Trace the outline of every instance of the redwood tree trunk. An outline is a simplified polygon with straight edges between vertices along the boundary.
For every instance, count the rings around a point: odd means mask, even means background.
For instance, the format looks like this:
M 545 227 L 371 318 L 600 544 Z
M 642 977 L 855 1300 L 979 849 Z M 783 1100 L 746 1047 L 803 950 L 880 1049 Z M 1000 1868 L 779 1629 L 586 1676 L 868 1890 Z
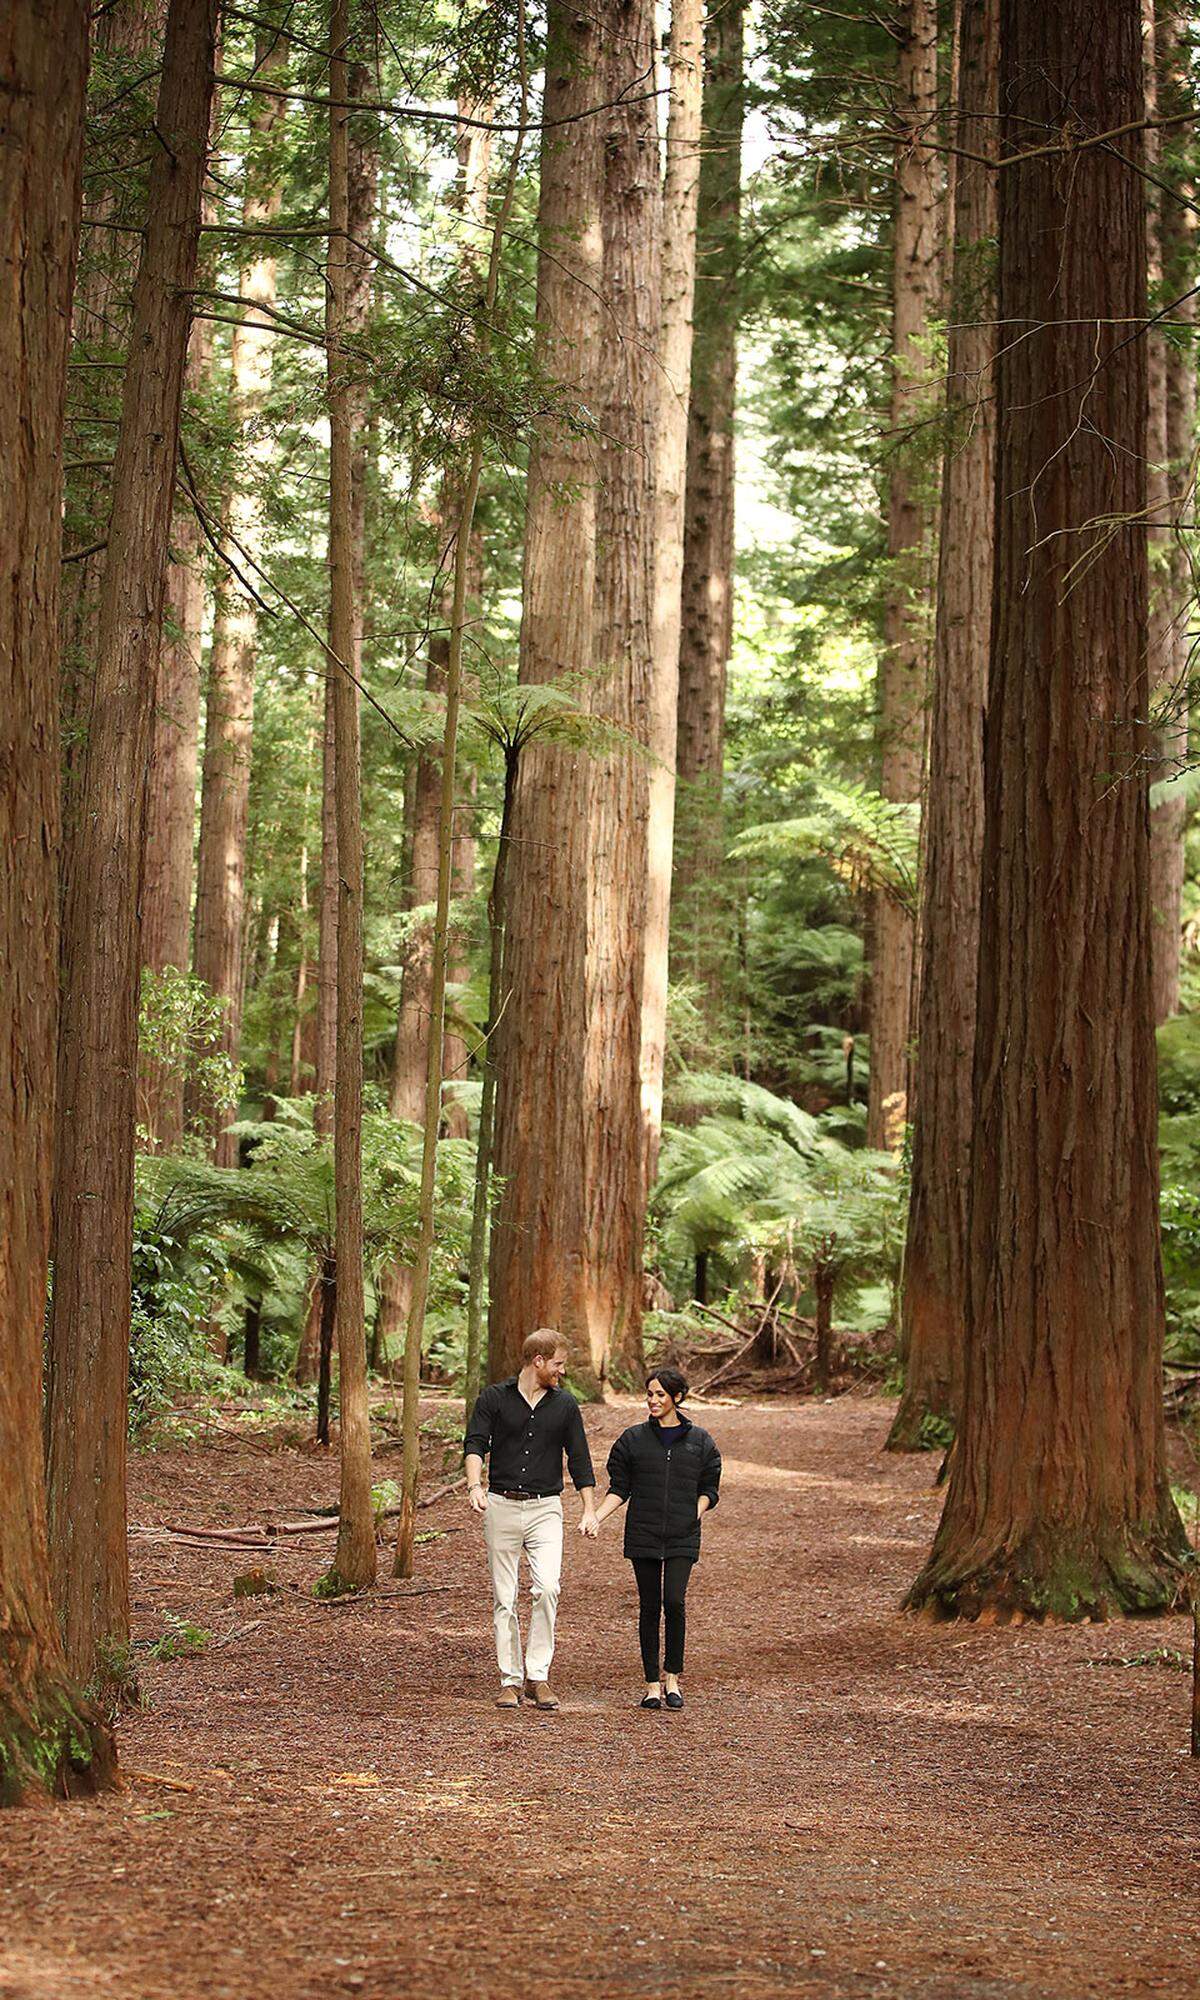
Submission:
M 257 606 L 230 572 L 223 569 L 217 585 L 217 604 L 209 666 L 197 872 L 194 972 L 224 1004 L 219 1045 L 236 1062 L 239 1052 L 244 976 L 246 853 L 257 641 Z M 249 303 L 231 336 L 229 413 L 243 456 L 228 499 L 226 529 L 234 562 L 253 580 L 252 564 L 261 554 L 264 487 L 271 447 L 262 425 L 272 366 L 271 310 L 276 297 L 276 259 L 268 241 L 255 244 L 241 271 L 240 294 Z M 284 99 L 257 95 L 252 99 L 243 222 L 249 229 L 271 225 L 279 213 L 281 191 L 276 139 L 284 114 Z M 255 67 L 264 77 L 279 72 L 287 44 L 269 34 L 258 36 Z M 221 1118 L 214 1127 L 216 1164 L 229 1167 L 237 1165 L 237 1142 Z
M 90 1682 L 128 1639 L 125 1473 L 138 988 L 140 871 L 181 396 L 189 330 L 212 82 L 216 0 L 171 0 L 149 185 L 148 220 L 137 280 L 100 609 L 94 690 L 82 782 L 82 815 L 65 902 L 54 1202 L 54 1287 L 49 1339 L 48 1463 L 52 1573 L 69 1665 Z
M 330 587 L 328 670 L 331 677 L 335 759 L 338 871 L 337 960 L 337 1016 L 334 1115 L 337 1298 L 336 1322 L 339 1380 L 340 1482 L 339 1529 L 331 1579 L 339 1588 L 361 1588 L 375 1582 L 376 1565 L 364 1311 L 362 1188 L 363 1002 L 363 854 L 358 691 L 355 674 L 357 625 L 353 474 L 356 421 L 361 428 L 361 402 L 355 397 L 346 342 L 349 331 L 349 112 L 336 101 L 347 99 L 348 0 L 333 0 L 330 37 L 329 240 L 326 292 L 330 458 L 329 557 Z
M 574 746 L 534 738 L 523 752 L 512 807 L 505 960 L 509 999 L 495 1042 L 497 1069 L 495 1172 L 502 1186 L 490 1250 L 489 1370 L 494 1375 L 512 1370 L 525 1334 L 541 1325 L 555 1325 L 574 1346 L 573 1368 L 586 1368 L 589 1357 L 584 1282 L 584 986 L 587 870 L 586 757 Z M 582 116 L 603 97 L 598 65 L 599 32 L 592 15 L 553 0 L 548 8 L 544 130 L 542 139 L 535 353 L 540 368 L 578 407 L 595 408 L 595 364 L 600 332 L 602 162 L 597 117 Z M 596 497 L 593 445 L 551 413 L 533 438 L 528 475 L 520 681 L 528 686 L 583 675 L 592 667 Z
M 58 980 L 59 736 L 57 722 L 57 629 L 62 517 L 62 446 L 71 297 L 79 228 L 88 20 L 82 0 L 16 0 L 0 20 L 0 69 L 9 95 L 0 150 L 0 237 L 5 281 L 0 296 L 0 589 L 0 959 L 6 970 L 5 1004 L 0 1010 L 0 1805 L 40 1790 L 94 1789 L 110 1779 L 116 1758 L 112 1738 L 67 1678 L 51 1597 L 41 1430 L 42 1350 L 49 1240 Z
M 701 985 L 714 1021 L 720 1008 L 727 913 L 714 891 L 725 853 L 721 808 L 726 677 L 732 642 L 735 456 L 734 439 L 739 293 L 742 123 L 744 114 L 743 39 L 745 0 L 716 0 L 707 11 L 695 290 L 695 327 L 689 406 L 678 699 L 676 824 L 672 964 Z
M 653 685 L 652 623 L 655 434 L 659 388 L 661 206 L 656 113 L 643 81 L 655 72 L 656 33 L 653 0 L 623 0 L 608 14 L 602 85 L 605 176 L 602 209 L 606 330 L 601 346 L 598 406 L 601 426 L 592 712 L 639 744 L 648 746 Z M 586 1163 L 586 1305 L 592 1370 L 602 1386 L 615 1368 L 624 1376 L 640 1374 L 646 1184 L 641 1114 L 641 1018 L 649 798 L 649 760 L 631 748 L 595 753 L 589 770 L 589 901 L 586 964 L 587 1043 L 584 1074 Z
M 1157 1233 L 1156 1084 L 1151 1014 L 1147 754 L 1146 343 L 1127 338 L 1146 306 L 1139 0 L 1000 1 L 1002 152 L 1031 156 L 1001 173 L 999 323 L 1036 329 L 1000 349 L 993 635 L 985 745 L 985 815 L 965 1397 L 945 1508 L 931 1558 L 909 1600 L 944 1615 L 1093 1617 L 1166 1608 L 1175 1597 L 1187 1544 L 1166 1483 L 1161 1392 L 1163 1297 Z M 1128 136 L 1088 152 L 1086 172 L 1060 154 L 1061 138 L 1117 128 Z
M 1161 350 L 1163 422 L 1150 444 L 1150 461 L 1159 438 L 1166 468 L 1162 486 L 1163 514 L 1173 529 L 1167 561 L 1160 575 L 1162 644 L 1155 662 L 1161 676 L 1154 703 L 1166 717 L 1159 734 L 1160 777 L 1174 777 L 1184 765 L 1188 754 L 1191 641 L 1189 612 L 1194 596 L 1191 563 L 1178 529 L 1195 518 L 1189 474 L 1195 447 L 1195 283 L 1196 245 L 1195 188 L 1190 159 L 1182 172 L 1178 149 L 1191 152 L 1191 126 L 1166 130 L 1160 156 L 1156 133 L 1146 135 L 1161 187 L 1147 182 L 1148 216 L 1160 224 L 1162 300 L 1176 329 L 1168 341 L 1160 336 L 1151 356 Z M 1188 807 L 1185 800 L 1174 799 L 1153 811 L 1151 821 L 1151 890 L 1153 933 L 1153 1004 L 1156 1023 L 1168 1018 L 1179 1009 L 1181 917 Z M 1159 109 L 1166 118 L 1194 109 L 1179 6 L 1160 8 L 1156 49 Z
M 176 508 L 166 590 L 166 630 L 162 647 L 149 783 L 142 905 L 142 963 L 155 974 L 170 966 L 187 973 L 189 966 L 199 725 L 201 641 L 204 604 L 204 574 L 201 526 L 193 508 L 181 504 Z M 139 1075 L 138 1120 L 158 1148 L 170 1151 L 180 1143 L 184 1129 L 184 1078 L 182 1069 L 151 1065 Z M 197 321 L 191 333 L 185 387 L 195 392 L 205 383 L 211 362 L 211 325 Z
M 891 454 L 887 494 L 889 575 L 879 680 L 879 715 L 882 795 L 897 802 L 920 799 L 929 658 L 932 526 L 908 434 L 929 395 L 927 343 L 939 285 L 937 164 L 933 149 L 918 142 L 931 134 L 937 115 L 937 0 L 903 0 L 896 92 L 897 137 L 893 259 Z M 907 1110 L 907 1083 L 915 944 L 913 919 L 892 896 L 876 894 L 872 938 L 868 1145 L 895 1150 L 901 1145 Z
M 662 215 L 661 317 L 658 360 L 660 372 L 654 472 L 654 589 L 652 634 L 653 672 L 649 724 L 652 761 L 649 770 L 647 884 L 644 935 L 641 1049 L 641 1087 L 647 1188 L 655 1181 L 661 1137 L 668 981 L 668 954 L 676 779 L 676 751 L 686 479 L 697 236 L 703 61 L 703 0 L 674 0 L 671 17 L 670 108 Z
M 911 1188 L 901 1310 L 906 1369 L 904 1391 L 888 1444 L 898 1450 L 940 1441 L 960 1407 L 968 1243 L 967 1202 L 973 1122 L 972 1085 L 983 824 L 983 734 L 991 618 L 995 454 L 994 352 L 995 280 L 991 250 L 997 227 L 997 175 L 967 156 L 994 153 L 998 107 L 998 0 L 962 0 L 959 37 L 959 83 L 945 451 L 924 854 L 922 955 L 918 1038 L 920 1086 L 914 1126 Z

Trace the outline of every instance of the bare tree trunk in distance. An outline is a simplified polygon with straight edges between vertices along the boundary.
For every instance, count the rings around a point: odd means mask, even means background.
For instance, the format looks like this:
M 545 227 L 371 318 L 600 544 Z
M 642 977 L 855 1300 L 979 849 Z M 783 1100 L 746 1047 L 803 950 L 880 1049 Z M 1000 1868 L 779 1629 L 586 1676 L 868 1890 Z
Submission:
M 171 966 L 185 973 L 189 968 L 201 672 L 201 641 L 205 590 L 201 527 L 194 510 L 188 505 L 176 506 L 166 590 L 166 633 L 160 661 L 155 727 L 151 757 L 142 904 L 142 964 L 156 974 Z M 181 1072 L 153 1065 L 139 1075 L 138 1118 L 157 1148 L 168 1152 L 179 1145 L 184 1132 L 184 1079 Z M 212 352 L 211 324 L 198 320 L 192 327 L 184 388 L 197 392 L 207 378 Z
M 432 920 L 428 918 L 411 931 L 406 941 L 390 1107 L 393 1116 L 419 1125 L 423 1117 L 432 970 Z M 491 133 L 464 122 L 458 133 L 459 178 L 456 194 L 459 275 L 462 284 L 480 283 L 490 183 Z M 413 767 L 412 860 L 408 908 L 431 908 L 436 898 L 440 769 L 437 755 L 426 748 L 417 752 Z M 444 566 L 433 595 L 426 681 L 426 693 L 439 699 L 445 690 L 452 591 L 452 569 Z M 461 511 L 461 467 L 447 467 L 443 474 L 437 510 L 439 541 L 446 545 Z M 463 120 L 491 118 L 492 104 L 468 99 L 459 104 Z M 474 605 L 479 598 L 480 558 L 477 540 L 473 546 L 469 598 Z M 468 858 L 456 829 L 456 894 L 462 886 Z M 459 1061 L 465 1052 L 459 1037 L 446 1049 L 447 1060 Z M 396 1322 L 397 1305 L 385 1315 L 385 1334 Z M 470 873 L 473 878 L 473 841 L 464 844 L 471 851 Z
M 912 1449 L 945 1441 L 945 1426 L 956 1422 L 961 1399 L 968 1250 L 968 1197 L 973 1116 L 972 1087 L 983 821 L 983 733 L 991 623 L 995 453 L 994 356 L 995 282 L 992 247 L 997 227 L 997 174 L 967 156 L 994 153 L 998 107 L 998 0 L 961 0 L 947 406 L 924 853 L 922 953 L 918 1022 L 920 1085 L 914 1125 L 911 1187 L 901 1306 L 906 1384 L 888 1442 L 891 1449 Z
M 325 666 L 322 731 L 321 866 L 318 923 L 317 1003 L 316 1011 L 314 1131 L 320 1138 L 332 1136 L 337 1037 L 337 964 L 338 872 L 336 798 L 336 763 L 333 721 L 333 674 L 338 670 Z M 310 1292 L 294 1370 L 297 1383 L 304 1386 L 316 1381 L 319 1361 L 322 1300 L 320 1283 L 314 1280 Z
M 487 434 L 479 417 L 472 430 L 454 539 L 453 591 L 446 670 L 446 705 L 441 754 L 437 901 L 433 937 L 431 1001 L 418 1232 L 413 1267 L 412 1298 L 404 1348 L 402 1432 L 402 1485 L 394 1568 L 397 1577 L 411 1577 L 414 1563 L 416 1506 L 420 1467 L 419 1387 L 422 1344 L 436 1223 L 435 1206 L 436 1160 L 440 1121 L 446 981 L 450 943 L 449 911 L 453 866 L 457 733 L 463 674 L 463 655 L 474 520 L 484 461 Z M 516 192 L 522 152 L 520 135 L 510 155 L 503 193 L 490 234 L 487 270 L 472 328 L 480 358 L 487 356 L 505 238 Z M 520 0 L 517 17 L 517 46 L 520 81 L 520 134 L 528 121 L 529 95 L 524 3 Z
M 1158 133 L 1147 131 L 1147 149 L 1161 187 L 1147 181 L 1148 220 L 1157 219 L 1161 243 L 1160 279 L 1173 330 L 1169 340 L 1160 335 L 1151 350 L 1152 364 L 1161 349 L 1163 416 L 1161 438 L 1164 455 L 1163 504 L 1172 532 L 1166 564 L 1157 581 L 1162 597 L 1162 652 L 1154 664 L 1161 669 L 1161 685 L 1152 687 L 1152 702 L 1166 716 L 1159 732 L 1160 776 L 1170 778 L 1184 766 L 1188 755 L 1190 642 L 1188 612 L 1194 596 L 1192 569 L 1179 526 L 1192 520 L 1196 382 L 1195 320 L 1196 224 L 1191 166 L 1182 174 L 1176 148 L 1190 146 L 1191 125 Z M 1153 934 L 1153 1005 L 1156 1024 L 1179 1011 L 1181 914 L 1188 807 L 1185 799 L 1173 799 L 1151 811 L 1151 891 Z M 1159 10 L 1157 49 L 1158 109 L 1165 118 L 1194 110 L 1181 7 L 1168 5 Z M 1157 434 L 1147 453 L 1152 462 Z
M 137 279 L 100 608 L 94 692 L 82 782 L 82 818 L 65 900 L 54 1202 L 54 1286 L 49 1335 L 48 1476 L 52 1576 L 69 1666 L 89 1682 L 128 1641 L 125 1478 L 138 989 L 140 872 L 181 397 L 189 329 L 212 86 L 216 0 L 171 0 L 149 185 L 148 219 Z
M 224 1004 L 220 1046 L 236 1061 L 239 1052 L 242 999 L 247 827 L 257 642 L 257 606 L 227 569 L 218 580 L 216 613 L 209 663 L 196 893 L 194 971 Z M 239 548 L 256 561 L 262 544 L 263 489 L 271 446 L 261 427 L 270 384 L 273 340 L 270 312 L 276 297 L 276 259 L 268 239 L 257 243 L 241 270 L 240 293 L 247 304 L 232 336 L 230 360 L 230 416 L 241 440 L 245 460 L 235 474 L 227 508 L 227 528 L 235 559 L 244 568 Z M 280 210 L 281 180 L 275 148 L 286 105 L 282 98 L 256 95 L 251 101 L 244 221 L 248 229 L 272 225 Z M 287 43 L 268 32 L 257 37 L 256 71 L 266 78 L 277 75 L 286 60 Z M 237 1141 L 229 1131 L 214 1131 L 216 1164 L 229 1167 L 237 1165 Z
M 1000 150 L 1019 159 L 1001 174 L 998 322 L 1036 330 L 1000 348 L 993 635 L 985 746 L 985 821 L 964 1403 L 942 1522 L 909 1604 L 943 1616 L 1082 1618 L 1165 1610 L 1177 1596 L 1188 1545 L 1166 1481 L 1162 1403 L 1163 1294 L 1157 1231 L 1156 1078 L 1150 1001 L 1147 665 L 1148 590 L 1145 527 L 1146 344 L 1126 333 L 1146 312 L 1145 201 L 1141 169 L 1143 97 L 1139 0 L 1001 1 Z M 1066 116 L 1076 137 L 1121 127 L 1127 136 L 1091 153 L 1087 176 L 1072 174 L 1057 151 Z
M 321 883 L 318 919 L 317 1005 L 313 1032 L 315 1101 L 314 1130 L 326 1138 L 332 1134 L 337 1037 L 337 936 L 339 888 L 336 801 L 336 751 L 333 721 L 333 677 L 339 670 L 327 668 L 324 688 L 321 833 Z M 346 325 L 351 338 L 365 327 L 370 309 L 373 261 L 366 246 L 374 224 L 379 164 L 377 146 L 358 135 L 352 117 L 348 143 L 349 168 Z M 351 535 L 357 609 L 352 656 L 354 676 L 361 681 L 365 563 L 367 459 L 366 395 L 363 383 L 352 381 Z M 321 1293 L 316 1279 L 311 1287 L 294 1371 L 297 1384 L 305 1385 L 317 1379 L 321 1338 Z M 349 69 L 349 93 L 352 100 L 364 96 L 368 71 L 357 61 Z M 295 1068 L 305 1037 L 299 1022 L 293 1062 Z
M 609 26 L 604 54 L 601 123 L 605 166 L 603 226 L 605 323 L 600 355 L 600 474 L 597 503 L 594 713 L 639 746 L 648 746 L 653 689 L 652 625 L 655 434 L 659 395 L 661 204 L 657 115 L 645 81 L 655 75 L 656 37 L 654 0 L 623 0 Z M 584 1079 L 587 1207 L 586 1302 L 592 1370 L 602 1386 L 614 1371 L 640 1379 L 646 1188 L 641 1099 L 642 946 L 646 915 L 649 761 L 633 746 L 594 754 L 589 773 L 589 909 L 586 964 L 587 1040 Z
M 112 1738 L 66 1675 L 51 1595 L 41 1428 L 42 1350 L 50 1224 L 58 981 L 57 951 L 59 806 L 58 611 L 62 530 L 62 449 L 71 300 L 79 227 L 89 17 L 80 0 L 16 0 L 0 20 L 0 72 L 10 93 L 0 154 L 0 200 L 5 284 L 0 293 L 0 367 L 6 387 L 0 410 L 0 786 L 0 962 L 5 966 L 5 1003 L 0 1012 L 0 1806 L 43 1791 L 94 1790 L 110 1781 L 116 1759 Z
M 651 695 L 647 889 L 643 958 L 641 1081 L 646 1181 L 648 1189 L 656 1178 L 662 1123 L 674 813 L 685 506 L 697 232 L 703 62 L 703 0 L 673 0 L 670 46 L 670 105 L 662 215 L 660 371 L 654 474 L 653 686 Z
M 735 449 L 734 437 L 740 285 L 741 158 L 744 109 L 743 45 L 745 0 L 714 0 L 706 15 L 702 153 L 699 178 L 695 284 L 695 325 L 689 406 L 677 725 L 672 964 L 698 983 L 712 1023 L 719 1018 L 729 914 L 714 891 L 724 856 L 722 796 L 726 678 L 732 643 L 733 603 Z
M 932 526 L 907 431 L 919 419 L 928 390 L 929 364 L 925 350 L 940 283 L 938 232 L 938 170 L 935 150 L 919 142 L 932 136 L 937 118 L 937 0 L 903 0 L 896 91 L 897 141 L 893 255 L 892 387 L 890 420 L 892 457 L 887 493 L 889 578 L 879 682 L 882 796 L 893 801 L 916 801 L 920 798 L 930 649 L 928 627 Z M 871 1147 L 898 1150 L 902 1142 L 906 1109 L 915 938 L 913 921 L 894 899 L 880 891 L 874 901 L 867 1139 Z
M 532 741 L 523 753 L 513 800 L 506 906 L 505 967 L 509 998 L 496 1038 L 495 1172 L 502 1184 L 490 1249 L 489 1373 L 511 1372 L 526 1333 L 542 1325 L 558 1327 L 572 1348 L 572 1371 L 578 1380 L 591 1363 L 584 1286 L 584 996 L 588 851 L 586 754 L 577 747 L 549 739 Z M 561 400 L 545 412 L 532 441 L 528 479 L 519 680 L 526 686 L 562 681 L 579 696 L 592 664 L 596 518 L 595 446 L 570 423 L 571 412 L 594 411 L 600 325 L 602 161 L 597 117 L 585 115 L 603 98 L 598 23 L 591 14 L 554 0 L 549 5 L 540 199 L 535 354 L 542 376 L 560 386 Z
M 363 856 L 358 692 L 355 676 L 357 622 L 353 474 L 356 417 L 361 425 L 346 352 L 349 299 L 349 111 L 337 103 L 348 95 L 349 0 L 333 0 L 330 28 L 329 239 L 326 292 L 330 458 L 329 558 L 330 594 L 328 664 L 332 688 L 339 895 L 337 927 L 337 1022 L 334 1109 L 337 1292 L 336 1321 L 339 1379 L 340 1483 L 339 1530 L 329 1585 L 344 1590 L 370 1586 L 376 1576 L 376 1551 L 371 1488 L 371 1454 L 364 1312 L 362 1188 L 363 1000 Z

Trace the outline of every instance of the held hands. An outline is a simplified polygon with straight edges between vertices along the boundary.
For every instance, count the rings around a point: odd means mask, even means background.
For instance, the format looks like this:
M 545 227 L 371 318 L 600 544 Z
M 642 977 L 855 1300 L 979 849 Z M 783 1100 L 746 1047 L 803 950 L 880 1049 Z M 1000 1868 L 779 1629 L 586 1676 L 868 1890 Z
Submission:
M 578 1525 L 579 1533 L 583 1538 L 594 1540 L 598 1538 L 599 1530 L 599 1521 L 594 1511 L 588 1511 L 583 1514 Z
M 477 1484 L 468 1489 L 468 1501 L 473 1511 L 481 1514 L 486 1512 L 487 1506 L 487 1495 L 485 1490 L 482 1486 Z

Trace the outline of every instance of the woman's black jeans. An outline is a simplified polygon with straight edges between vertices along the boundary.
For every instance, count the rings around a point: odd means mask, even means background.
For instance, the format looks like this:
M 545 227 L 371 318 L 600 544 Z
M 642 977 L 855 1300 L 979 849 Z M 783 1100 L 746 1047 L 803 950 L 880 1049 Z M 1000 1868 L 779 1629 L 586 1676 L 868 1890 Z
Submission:
M 639 1635 L 644 1676 L 648 1683 L 659 1679 L 660 1621 L 665 1621 L 665 1672 L 673 1674 L 683 1673 L 686 1627 L 685 1597 L 693 1561 L 692 1556 L 682 1555 L 665 1559 L 634 1557 L 632 1561 L 639 1595 Z

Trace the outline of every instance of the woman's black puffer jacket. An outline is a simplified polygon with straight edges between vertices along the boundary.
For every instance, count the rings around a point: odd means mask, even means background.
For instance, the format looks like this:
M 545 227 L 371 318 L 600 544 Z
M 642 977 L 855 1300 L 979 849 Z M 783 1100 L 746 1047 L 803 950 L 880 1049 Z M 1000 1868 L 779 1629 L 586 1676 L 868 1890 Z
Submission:
M 655 1419 L 630 1427 L 614 1442 L 607 1463 L 610 1490 L 627 1502 L 623 1544 L 626 1558 L 700 1557 L 701 1530 L 696 1508 L 700 1495 L 706 1495 L 712 1507 L 718 1503 L 721 1468 L 720 1452 L 710 1434 L 681 1416 L 684 1435 L 676 1437 L 669 1450 L 661 1440 L 659 1423 Z

